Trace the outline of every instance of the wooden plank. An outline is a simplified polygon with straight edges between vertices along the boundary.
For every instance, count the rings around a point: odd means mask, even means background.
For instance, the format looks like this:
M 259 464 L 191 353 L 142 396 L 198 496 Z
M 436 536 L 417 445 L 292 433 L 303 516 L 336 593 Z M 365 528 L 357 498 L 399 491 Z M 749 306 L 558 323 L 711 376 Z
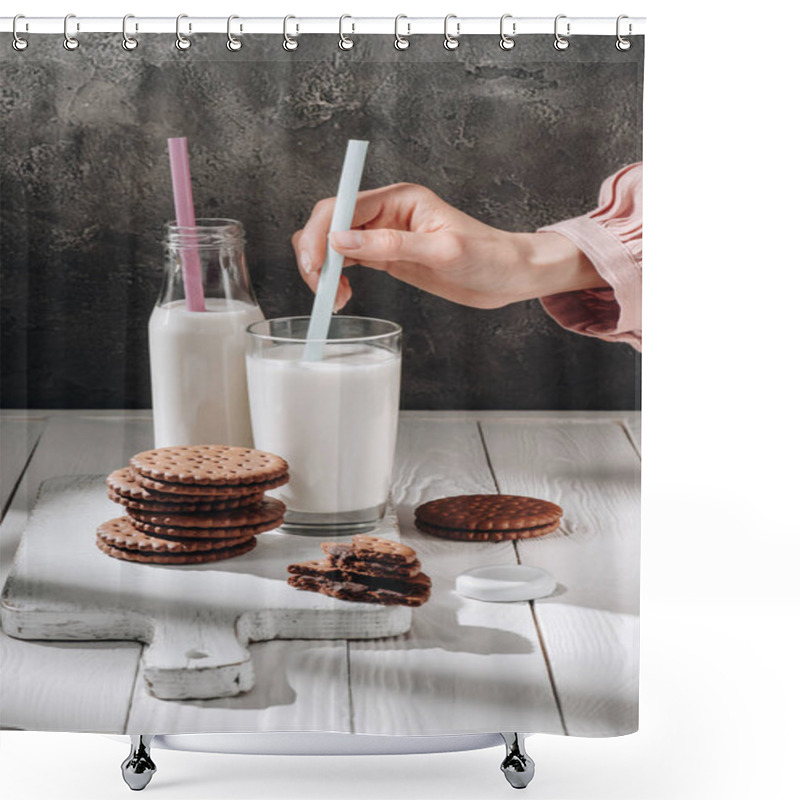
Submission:
M 518 542 L 521 563 L 539 566 L 552 572 L 559 585 L 556 596 L 535 603 L 535 612 L 547 651 L 567 730 L 570 734 L 607 735 L 635 730 L 638 665 L 639 541 L 639 460 L 636 452 L 619 421 L 599 421 L 589 424 L 532 420 L 528 422 L 487 422 L 481 424 L 494 473 L 502 492 L 536 496 L 557 502 L 566 510 L 561 530 L 545 537 Z
M 4 678 L 0 685 L 0 725 L 39 730 L 62 730 L 122 733 L 141 649 L 139 644 L 80 643 L 34 643 L 11 638 L 3 632 L 0 636 Z M 53 416 L 47 424 L 0 529 L 0 580 L 4 583 L 39 486 L 44 479 L 60 475 L 108 472 L 126 462 L 130 454 L 152 446 L 152 427 L 146 420 L 129 422 L 85 420 L 71 414 L 68 418 Z
M 0 688 L 1 724 L 6 727 L 42 730 L 87 730 L 116 733 L 143 731 L 173 732 L 224 730 L 223 718 L 230 718 L 231 730 L 301 729 L 306 725 L 327 730 L 350 730 L 346 645 L 342 642 L 272 642 L 252 646 L 258 685 L 253 692 L 229 700 L 246 711 L 245 716 L 222 713 L 224 700 L 208 704 L 159 701 L 148 694 L 138 673 L 141 645 L 129 643 L 43 643 L 17 640 L 1 634 L 4 679 Z M 131 454 L 152 446 L 152 428 L 148 415 L 101 412 L 86 417 L 72 412 L 53 415 L 0 533 L 4 553 L 2 578 L 4 582 L 40 482 L 48 477 L 91 472 L 105 473 L 125 463 Z M 319 674 L 332 675 L 330 684 L 319 680 Z
M 638 727 L 639 616 L 548 601 L 536 601 L 536 614 L 550 661 L 568 735 L 605 737 L 635 732 Z
M 39 419 L 30 419 L 23 417 L 8 417 L 4 415 L 0 420 L 0 512 L 4 511 L 11 496 L 34 448 L 44 428 L 45 422 Z
M 462 598 L 453 591 L 455 577 L 464 570 L 485 563 L 516 563 L 516 557 L 512 544 L 452 542 L 421 534 L 413 525 L 413 508 L 420 503 L 449 494 L 495 492 L 476 423 L 402 418 L 400 426 L 394 488 L 403 540 L 415 548 L 433 583 L 432 600 L 415 610 L 412 628 L 405 638 L 371 642 L 349 642 L 355 732 L 382 734 L 427 734 L 511 730 L 563 733 L 563 730 L 528 603 L 493 604 Z
M 642 443 L 641 427 L 642 427 L 641 413 L 633 413 L 624 420 L 624 425 L 632 440 L 637 453 L 641 459 Z
M 319 557 L 318 539 L 272 532 L 259 536 L 255 549 L 235 559 L 183 567 L 125 562 L 107 556 L 96 547 L 94 532 L 101 523 L 120 514 L 121 508 L 108 498 L 103 475 L 53 477 L 42 484 L 14 566 L 3 591 L 0 615 L 6 633 L 27 640 L 127 640 L 147 642 L 140 668 L 151 694 L 163 699 L 205 699 L 234 696 L 252 689 L 255 678 L 248 642 L 278 639 L 318 639 L 379 638 L 401 635 L 409 629 L 413 613 L 407 607 L 349 603 L 312 592 L 300 592 L 287 584 L 287 565 Z M 376 533 L 386 538 L 398 538 L 396 515 L 390 510 Z
M 510 423 L 486 422 L 481 425 L 499 488 L 504 493 L 528 495 L 554 501 L 565 509 L 560 531 L 545 537 L 521 541 L 518 545 L 521 561 L 546 568 L 564 588 L 557 602 L 632 614 L 638 613 L 639 585 L 639 489 L 640 467 L 638 458 L 622 427 L 616 422 L 579 423 L 530 421 Z
M 0 639 L 3 680 L 0 684 L 0 722 L 2 726 L 21 730 L 123 733 L 132 684 L 141 649 L 140 644 L 129 642 L 102 642 L 89 644 L 65 642 L 24 641 L 11 638 L 2 633 Z
M 400 642 L 350 643 L 354 726 L 350 724 L 341 688 L 332 702 L 323 673 L 342 688 L 346 645 L 341 642 L 274 642 L 252 645 L 257 674 L 275 673 L 274 680 L 239 698 L 177 704 L 145 696 L 139 678 L 128 724 L 120 724 L 116 692 L 132 686 L 119 662 L 136 664 L 139 648 L 134 644 L 135 657 L 125 662 L 118 645 L 44 645 L 54 669 L 47 669 L 47 657 L 14 651 L 12 663 L 4 646 L 4 694 L 26 698 L 15 705 L 2 698 L 3 725 L 13 727 L 61 730 L 95 730 L 111 732 L 295 729 L 353 730 L 392 733 L 439 733 L 515 726 L 520 729 L 562 731 L 527 603 L 495 606 L 462 599 L 450 591 L 448 601 L 436 612 L 432 603 L 416 611 L 411 633 Z M 437 591 L 465 567 L 458 563 L 465 552 L 470 563 L 509 563 L 514 555 L 507 545 L 460 545 L 424 536 L 413 528 L 412 513 L 414 505 L 442 494 L 471 491 L 495 491 L 493 482 L 480 453 L 480 436 L 463 414 L 451 431 L 433 435 L 439 416 L 412 435 L 405 429 L 426 421 L 403 417 L 399 450 L 397 492 L 404 538 L 418 549 Z M 150 430 L 146 414 L 138 417 L 100 412 L 90 421 L 73 413 L 54 426 L 66 429 L 43 439 L 44 457 L 38 450 L 2 529 L 2 542 L 12 554 L 24 519 L 31 494 L 43 476 L 109 470 L 122 463 L 108 454 L 105 467 L 96 456 L 109 448 L 96 438 L 102 427 Z M 583 649 L 605 652 L 612 632 L 605 632 L 597 646 L 589 634 L 608 622 L 609 612 L 599 611 L 600 617 L 586 617 L 587 609 L 567 605 L 561 619 L 540 619 L 547 643 L 558 644 L 552 655 L 557 686 L 576 687 L 581 676 L 569 673 Z M 632 708 L 619 684 L 619 670 L 608 658 L 606 683 L 616 674 L 618 680 L 599 711 L 568 707 L 569 731 L 602 734 L 608 720 Z M 110 449 L 127 455 L 150 444 L 136 445 L 112 435 Z M 610 624 L 622 642 L 627 619 L 612 611 Z M 596 680 L 583 688 L 587 696 L 602 696 Z M 558 613 L 560 603 L 547 601 L 536 607 Z M 242 703 L 229 717 L 231 701 Z M 28 649 L 40 643 L 18 642 Z M 527 616 L 527 626 L 521 623 L 520 611 Z M 586 619 L 589 630 L 582 629 L 580 619 Z M 78 686 L 65 695 L 64 686 Z M 238 719 L 227 728 L 225 719 Z
M 235 697 L 184 702 L 159 700 L 148 693 L 140 676 L 137 680 L 129 719 L 126 728 L 129 733 L 155 732 L 160 733 L 242 732 L 308 730 L 351 732 L 347 670 L 347 647 L 345 641 L 278 641 L 251 643 L 250 648 L 256 682 L 250 692 Z
M 607 420 L 620 421 L 633 418 L 641 412 L 620 410 L 515 410 L 489 409 L 487 410 L 401 410 L 400 417 L 407 420 L 426 420 L 438 422 L 447 421 L 475 422 L 480 421 L 520 421 L 525 422 L 546 420 L 575 423 L 584 422 L 597 422 Z
M 80 418 L 85 419 L 94 418 L 107 420 L 111 419 L 136 420 L 152 420 L 152 411 L 148 409 L 135 409 L 131 410 L 125 409 L 1 409 L 0 417 L 12 419 L 37 419 L 46 421 L 51 418 L 68 419 Z

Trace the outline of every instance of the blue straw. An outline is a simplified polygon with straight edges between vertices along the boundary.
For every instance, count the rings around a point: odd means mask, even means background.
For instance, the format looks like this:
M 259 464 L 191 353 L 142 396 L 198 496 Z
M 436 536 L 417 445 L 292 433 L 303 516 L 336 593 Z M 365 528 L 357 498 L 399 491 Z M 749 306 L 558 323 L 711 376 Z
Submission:
M 320 278 L 314 302 L 302 360 L 321 360 L 323 348 L 328 335 L 336 294 L 342 271 L 344 256 L 333 249 L 328 238 L 326 258 L 321 269 Z M 359 140 L 349 140 L 341 174 L 329 233 L 350 230 L 365 160 L 368 142 Z

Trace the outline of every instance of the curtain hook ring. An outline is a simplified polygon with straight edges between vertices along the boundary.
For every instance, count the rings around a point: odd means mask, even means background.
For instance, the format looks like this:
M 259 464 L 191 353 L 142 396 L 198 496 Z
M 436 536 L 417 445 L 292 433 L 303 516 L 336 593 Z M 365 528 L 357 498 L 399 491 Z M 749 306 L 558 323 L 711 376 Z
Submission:
M 628 15 L 621 15 L 617 17 L 616 26 L 616 32 L 617 40 L 615 44 L 616 48 L 620 51 L 626 51 L 631 48 L 631 43 L 630 39 L 626 38 L 621 35 L 621 26 L 620 24 L 623 19 L 629 19 Z M 632 24 L 628 21 L 628 36 L 632 35 Z
M 352 19 L 351 15 L 345 14 L 339 18 L 339 40 L 338 45 L 341 50 L 349 50 L 353 48 L 354 42 L 352 38 L 344 34 L 343 29 L 343 24 L 345 19 Z M 351 22 L 351 33 L 355 32 L 355 24 Z
M 229 51 L 235 52 L 241 49 L 243 45 L 242 40 L 232 35 L 231 24 L 234 19 L 239 19 L 239 15 L 229 15 L 227 22 L 227 39 L 226 46 Z M 242 31 L 242 27 L 240 24 L 240 32 Z
M 408 19 L 405 14 L 396 15 L 395 22 L 395 38 L 394 47 L 398 50 L 406 50 L 410 45 L 410 41 L 406 37 L 410 36 L 410 23 L 407 23 L 407 32 L 405 37 L 400 35 L 399 30 L 399 21 L 402 19 Z
M 515 45 L 515 41 L 513 37 L 516 35 L 516 25 L 515 21 L 512 21 L 512 25 L 511 34 L 506 34 L 504 28 L 506 19 L 512 19 L 512 14 L 503 14 L 500 19 L 500 40 L 499 44 L 500 48 L 506 51 L 512 49 Z
M 298 43 L 297 39 L 289 35 L 288 30 L 288 21 L 297 19 L 292 15 L 288 15 L 284 17 L 283 28 L 283 32 L 284 40 L 282 44 L 283 48 L 288 51 L 293 51 L 298 48 Z M 296 24 L 296 34 L 299 33 L 299 24 Z
M 12 46 L 17 51 L 23 51 L 28 47 L 29 41 L 19 36 L 17 29 L 17 20 L 26 18 L 23 14 L 18 14 L 13 17 L 12 30 L 13 37 Z M 25 23 L 26 32 L 28 29 L 28 23 Z
M 178 50 L 183 51 L 187 50 L 192 44 L 191 40 L 182 34 L 180 29 L 181 19 L 188 18 L 188 14 L 179 14 L 176 19 L 176 40 L 175 45 Z M 191 33 L 191 22 L 189 25 L 189 30 Z
M 131 51 L 135 49 L 138 45 L 138 40 L 135 38 L 130 36 L 127 31 L 127 20 L 135 18 L 133 14 L 127 14 L 123 16 L 122 25 L 122 40 L 121 45 L 124 50 Z M 138 31 L 138 24 L 137 22 L 134 29 Z
M 566 50 L 569 46 L 569 40 L 559 33 L 559 21 L 568 17 L 564 14 L 560 14 L 555 17 L 554 26 L 554 48 L 560 51 Z M 570 22 L 567 22 L 566 31 L 566 36 L 570 36 Z
M 70 35 L 68 29 L 69 20 L 77 16 L 74 14 L 67 14 L 64 19 L 64 40 L 63 44 L 64 48 L 70 51 L 73 51 L 79 47 L 79 43 L 78 39 Z M 79 31 L 79 24 L 76 22 L 76 31 Z
M 456 14 L 447 14 L 444 20 L 444 38 L 443 45 L 446 49 L 451 51 L 456 49 L 459 45 L 460 25 Z M 456 31 L 455 35 L 450 34 L 448 30 L 448 24 L 450 19 L 456 19 Z

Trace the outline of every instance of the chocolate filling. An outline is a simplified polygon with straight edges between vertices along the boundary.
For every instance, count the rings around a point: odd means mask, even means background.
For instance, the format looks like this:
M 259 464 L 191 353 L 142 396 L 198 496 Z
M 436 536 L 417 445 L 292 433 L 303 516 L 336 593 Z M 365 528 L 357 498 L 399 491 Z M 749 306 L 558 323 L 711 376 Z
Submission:
M 427 593 L 430 588 L 430 579 L 426 576 L 420 580 L 422 573 L 414 579 L 393 578 L 380 576 L 373 576 L 333 569 L 323 571 L 310 568 L 297 568 L 301 565 L 291 565 L 290 569 L 292 573 L 326 580 L 332 583 L 355 584 L 371 590 L 383 590 L 405 595 L 414 595 Z
M 326 543 L 325 551 L 332 557 L 343 563 L 346 561 L 355 562 L 362 562 L 369 561 L 384 564 L 395 564 L 404 565 L 413 563 L 413 560 L 409 561 L 407 557 L 393 553 L 389 553 L 367 548 L 359 550 L 350 544 L 346 544 Z
M 532 531 L 547 527 L 559 521 L 560 520 L 553 520 L 549 522 L 537 525 L 531 525 L 519 528 L 468 528 L 448 527 L 434 524 L 418 517 L 415 520 L 431 528 L 445 532 L 450 532 L 464 534 L 507 534 L 520 533 Z
M 159 551 L 133 548 L 127 548 L 106 542 L 107 546 L 112 549 L 147 557 L 152 556 L 179 555 L 202 555 L 208 553 L 217 553 L 230 551 L 239 549 L 246 541 L 234 546 L 229 546 L 218 548 L 183 550 L 176 550 L 168 549 Z
M 323 576 L 303 574 L 305 575 L 289 575 L 289 585 L 302 590 L 313 591 L 346 600 L 388 605 L 420 606 L 429 599 L 429 589 L 412 595 L 386 589 L 370 588 L 363 584 L 351 582 L 337 582 Z

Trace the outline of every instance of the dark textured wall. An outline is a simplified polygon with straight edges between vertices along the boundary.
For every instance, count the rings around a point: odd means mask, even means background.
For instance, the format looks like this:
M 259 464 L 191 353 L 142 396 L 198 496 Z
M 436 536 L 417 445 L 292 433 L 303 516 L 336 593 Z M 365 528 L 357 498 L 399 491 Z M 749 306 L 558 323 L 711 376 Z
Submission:
M 138 50 L 124 52 L 116 35 L 89 34 L 76 52 L 65 52 L 56 36 L 31 36 L 28 51 L 16 53 L 5 36 L 0 44 L 2 159 L 0 176 L 2 241 L 2 404 L 7 407 L 149 407 L 146 320 L 157 295 L 162 267 L 161 228 L 172 212 L 166 137 L 188 135 L 197 215 L 235 217 L 245 224 L 249 265 L 259 300 L 267 316 L 309 313 L 312 298 L 296 272 L 290 238 L 318 199 L 334 194 L 347 137 L 371 140 L 363 189 L 403 180 L 422 183 L 486 224 L 521 232 L 592 209 L 602 180 L 621 166 L 641 159 L 642 39 L 626 54 L 615 50 L 612 37 L 575 37 L 567 52 L 555 52 L 551 37 L 524 37 L 510 53 L 499 50 L 496 36 L 466 36 L 456 51 L 446 52 L 437 36 L 416 37 L 405 53 L 394 50 L 391 37 L 362 37 L 348 53 L 338 51 L 336 37 L 305 35 L 294 54 L 282 50 L 279 36 L 246 37 L 242 51 L 229 54 L 220 35 L 197 35 L 190 50 L 179 54 L 170 35 L 143 36 Z M 534 300 L 491 311 L 462 308 L 358 266 L 350 271 L 355 295 L 347 312 L 396 319 L 405 329 L 403 404 L 408 408 L 636 408 L 639 401 L 639 357 L 629 346 L 606 343 L 562 331 Z

